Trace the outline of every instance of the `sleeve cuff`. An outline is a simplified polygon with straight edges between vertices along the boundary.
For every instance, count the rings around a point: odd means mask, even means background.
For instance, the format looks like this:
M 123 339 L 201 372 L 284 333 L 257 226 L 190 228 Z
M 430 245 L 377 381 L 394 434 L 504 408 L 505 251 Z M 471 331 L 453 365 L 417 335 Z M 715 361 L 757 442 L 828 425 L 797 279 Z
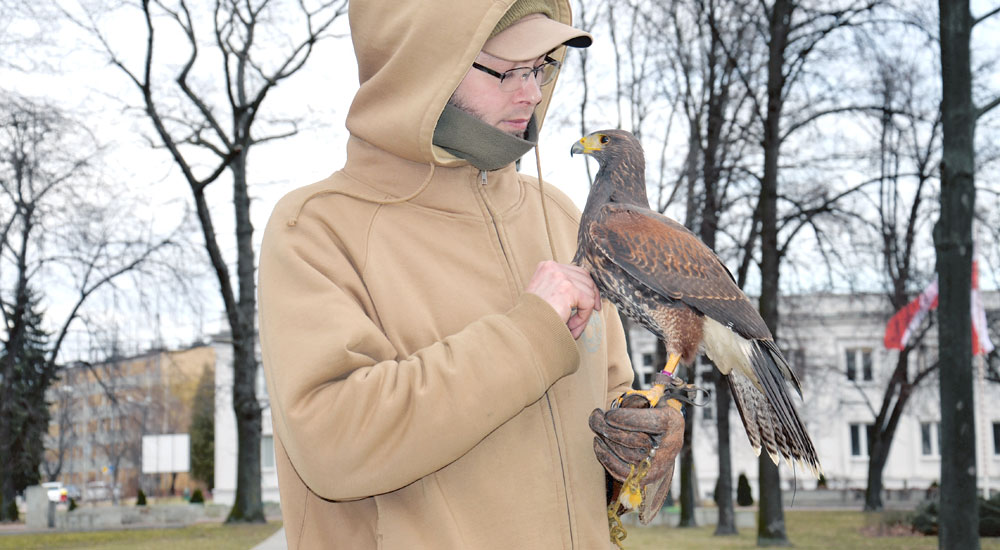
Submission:
M 526 292 L 520 298 L 517 305 L 507 313 L 507 317 L 517 326 L 532 347 L 540 377 L 546 389 L 561 378 L 576 371 L 580 361 L 579 351 L 570 331 L 554 309 L 539 296 Z

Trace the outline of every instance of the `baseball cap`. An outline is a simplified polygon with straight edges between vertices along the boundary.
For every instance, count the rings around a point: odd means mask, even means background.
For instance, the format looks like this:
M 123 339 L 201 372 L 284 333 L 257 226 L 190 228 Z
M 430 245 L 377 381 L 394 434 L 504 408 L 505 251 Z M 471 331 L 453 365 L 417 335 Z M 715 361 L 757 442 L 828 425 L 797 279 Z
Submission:
M 580 48 L 590 47 L 593 37 L 588 33 L 550 18 L 542 13 L 531 13 L 515 21 L 492 36 L 483 46 L 482 51 L 495 57 L 511 61 L 517 61 L 534 59 L 551 51 L 562 45 Z

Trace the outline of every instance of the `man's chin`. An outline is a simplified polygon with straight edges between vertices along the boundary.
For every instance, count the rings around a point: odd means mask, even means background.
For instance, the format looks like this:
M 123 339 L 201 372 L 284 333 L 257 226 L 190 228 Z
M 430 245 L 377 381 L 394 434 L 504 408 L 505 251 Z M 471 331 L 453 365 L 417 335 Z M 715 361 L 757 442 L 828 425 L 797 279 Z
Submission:
M 511 135 L 520 139 L 525 139 L 527 132 L 527 124 L 522 127 L 519 125 L 507 123 L 502 123 L 497 127 L 506 133 Z

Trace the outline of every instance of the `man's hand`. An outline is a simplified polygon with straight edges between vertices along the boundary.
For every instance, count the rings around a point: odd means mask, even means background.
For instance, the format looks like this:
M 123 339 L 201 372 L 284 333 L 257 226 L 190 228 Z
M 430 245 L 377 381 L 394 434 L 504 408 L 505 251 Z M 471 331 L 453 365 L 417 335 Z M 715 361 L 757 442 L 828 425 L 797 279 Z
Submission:
M 579 338 L 585 329 L 593 311 L 601 309 L 600 294 L 589 273 L 579 266 L 563 264 L 552 261 L 542 261 L 538 266 L 525 291 L 537 295 L 550 304 L 566 323 L 574 338 Z
M 624 481 L 632 471 L 632 465 L 637 466 L 656 448 L 651 457 L 649 470 L 641 483 L 644 489 L 645 496 L 638 510 L 642 522 L 647 524 L 662 506 L 670 487 L 676 458 L 682 447 L 685 421 L 683 415 L 676 409 L 668 405 L 668 399 L 661 399 L 656 408 L 632 408 L 627 399 L 623 407 L 607 411 L 595 409 L 589 417 L 589 425 L 597 435 L 594 441 L 594 449 L 598 459 L 612 477 L 619 481 Z

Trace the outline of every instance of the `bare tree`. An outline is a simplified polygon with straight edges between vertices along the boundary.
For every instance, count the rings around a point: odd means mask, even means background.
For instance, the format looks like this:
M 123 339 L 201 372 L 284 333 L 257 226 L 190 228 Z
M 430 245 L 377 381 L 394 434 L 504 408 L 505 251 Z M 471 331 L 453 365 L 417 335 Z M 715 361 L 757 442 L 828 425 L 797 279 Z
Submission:
M 256 263 L 250 209 L 248 158 L 252 146 L 296 134 L 298 121 L 264 118 L 263 103 L 274 88 L 302 69 L 319 41 L 330 35 L 331 24 L 347 11 L 347 0 L 322 1 L 311 5 L 303 2 L 215 0 L 211 6 L 209 34 L 214 57 L 221 61 L 221 67 L 210 68 L 203 66 L 200 18 L 195 6 L 185 0 L 142 0 L 139 7 L 146 32 L 142 64 L 130 66 L 124 52 L 114 50 L 111 38 L 100 27 L 95 14 L 76 21 L 99 40 L 111 62 L 125 74 L 142 97 L 141 107 L 155 131 L 154 143 L 167 150 L 184 177 L 192 193 L 207 252 L 215 272 L 232 337 L 234 358 L 233 404 L 237 421 L 238 443 L 236 496 L 227 521 L 264 522 L 260 477 L 261 406 L 254 389 L 258 365 L 256 354 L 256 292 L 254 276 Z M 205 190 L 227 173 L 232 179 L 236 250 L 236 275 L 234 279 L 219 239 Z M 173 90 L 158 79 L 167 66 L 158 64 L 153 53 L 165 49 L 159 36 L 176 29 L 186 38 L 187 57 L 172 77 Z M 205 158 L 215 159 L 206 171 L 198 168 Z M 205 83 L 214 83 L 222 93 L 212 94 Z M 299 30 L 285 33 L 284 20 Z
M 45 381 L 37 398 L 43 400 L 46 389 L 57 371 L 57 361 L 69 330 L 78 319 L 86 302 L 96 293 L 109 287 L 125 275 L 135 273 L 172 244 L 171 238 L 157 238 L 118 212 L 124 205 L 114 200 L 110 185 L 95 186 L 88 170 L 99 152 L 92 145 L 92 136 L 56 107 L 15 96 L 4 96 L 0 102 L 0 200 L 3 204 L 0 231 L 0 271 L 6 291 L 0 297 L 6 334 L 5 359 L 0 365 L 0 440 L 5 456 L 9 456 L 7 445 L 16 440 L 12 417 L 32 404 L 22 402 L 13 387 L 15 363 L 30 349 L 26 322 L 31 315 L 31 289 L 46 289 L 45 297 L 68 306 L 61 318 L 53 316 L 55 329 L 40 365 L 35 369 Z M 4 501 L 11 502 L 16 491 L 8 470 L 0 468 Z
M 920 270 L 920 245 L 929 235 L 928 223 L 934 206 L 930 201 L 936 190 L 940 145 L 940 121 L 938 105 L 931 99 L 937 95 L 937 89 L 927 90 L 924 84 L 929 81 L 921 66 L 897 54 L 896 43 L 883 36 L 879 44 L 867 43 L 864 54 L 874 61 L 872 87 L 876 102 L 882 105 L 881 111 L 873 111 L 870 118 L 876 121 L 872 132 L 878 144 L 872 164 L 879 194 L 866 203 L 876 209 L 876 217 L 858 214 L 858 220 L 871 219 L 868 234 L 876 235 L 870 247 L 881 252 L 878 260 L 887 283 L 887 296 L 894 312 L 902 309 L 910 300 L 914 291 L 925 286 L 928 276 Z M 920 384 L 937 371 L 938 361 L 911 361 L 911 353 L 922 345 L 925 330 L 914 335 L 896 357 L 896 364 L 887 378 L 880 402 L 872 403 L 859 386 L 859 395 L 867 404 L 874 418 L 868 441 L 869 456 L 868 475 L 864 509 L 868 511 L 882 510 L 883 473 L 897 428 L 910 399 Z M 911 37 L 898 39 L 903 43 L 914 45 Z
M 973 373 L 971 347 L 970 297 L 973 247 L 971 225 L 976 205 L 974 137 L 977 119 L 1000 104 L 1000 94 L 978 107 L 974 102 L 970 44 L 973 27 L 984 19 L 1000 12 L 1000 6 L 979 17 L 972 16 L 968 0 L 939 0 L 942 97 L 941 110 L 943 133 L 943 148 L 941 166 L 941 213 L 933 231 L 940 289 L 939 324 L 940 357 L 947 358 L 948 376 L 940 376 L 941 418 L 941 443 L 943 450 L 941 464 L 940 548 L 979 549 L 975 431 L 975 416 L 973 404 Z
M 853 0 L 834 6 L 825 4 L 820 8 L 793 0 L 775 0 L 771 2 L 760 2 L 766 27 L 761 29 L 768 42 L 766 98 L 756 102 L 757 116 L 762 125 L 763 167 L 759 196 L 761 293 L 759 305 L 760 314 L 778 340 L 779 270 L 782 250 L 779 246 L 778 202 L 779 192 L 779 160 L 782 145 L 791 134 L 820 117 L 841 110 L 837 108 L 804 111 L 793 119 L 785 114 L 786 103 L 792 87 L 802 82 L 810 55 L 825 38 L 838 29 L 853 25 L 877 5 L 877 0 Z M 759 546 L 789 545 L 782 506 L 781 487 L 778 468 L 765 454 L 759 460 L 760 498 L 757 537 Z
M 102 396 L 102 406 L 96 408 L 91 412 L 96 414 L 96 429 L 89 433 L 91 446 L 103 456 L 111 479 L 109 486 L 111 500 L 117 504 L 120 494 L 119 489 L 121 485 L 120 477 L 124 467 L 137 468 L 141 466 L 141 447 L 147 410 L 142 399 L 143 390 L 126 371 L 123 359 L 115 354 L 110 359 L 95 364 L 85 363 L 85 367 L 93 376 L 94 383 L 99 386 L 99 390 L 91 392 Z
M 698 29 L 697 35 L 682 41 L 678 24 L 678 43 L 685 43 L 698 56 L 696 72 L 688 63 L 682 64 L 685 89 L 683 104 L 691 132 L 697 132 L 692 142 L 701 160 L 701 195 L 689 193 L 692 218 L 690 222 L 705 244 L 716 250 L 720 216 L 728 203 L 728 182 L 732 182 L 731 163 L 740 163 L 740 152 L 745 149 L 746 134 L 741 129 L 746 126 L 739 113 L 748 95 L 736 82 L 736 63 L 748 63 L 746 52 L 753 48 L 753 39 L 745 22 L 751 15 L 749 7 L 736 2 L 725 5 L 714 0 L 696 0 L 691 7 Z M 715 497 L 719 512 L 715 535 L 736 534 L 731 463 L 729 416 L 731 397 L 728 385 L 717 369 L 712 369 L 708 381 L 715 388 L 719 473 Z M 728 55 L 723 50 L 723 41 L 733 46 Z
M 58 386 L 55 398 L 51 403 L 55 413 L 55 434 L 50 430 L 45 437 L 44 446 L 46 450 L 42 468 L 49 481 L 56 481 L 63 472 L 64 467 L 68 465 L 72 459 L 68 454 L 78 441 L 75 421 L 79 414 L 79 397 L 75 395 L 70 386 Z

